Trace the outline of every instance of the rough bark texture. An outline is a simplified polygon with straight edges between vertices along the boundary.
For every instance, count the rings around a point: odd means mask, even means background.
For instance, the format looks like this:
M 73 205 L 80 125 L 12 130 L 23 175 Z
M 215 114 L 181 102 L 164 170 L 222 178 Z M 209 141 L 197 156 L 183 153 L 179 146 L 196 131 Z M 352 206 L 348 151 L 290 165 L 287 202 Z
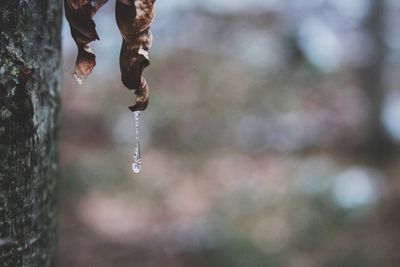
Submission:
M 58 0 L 42 0 L 38 1 L 18 0 L 0 0 L 0 170 L 0 266 L 53 266 L 56 246 L 56 222 L 55 197 L 57 167 L 55 142 L 56 138 L 59 86 L 61 4 Z

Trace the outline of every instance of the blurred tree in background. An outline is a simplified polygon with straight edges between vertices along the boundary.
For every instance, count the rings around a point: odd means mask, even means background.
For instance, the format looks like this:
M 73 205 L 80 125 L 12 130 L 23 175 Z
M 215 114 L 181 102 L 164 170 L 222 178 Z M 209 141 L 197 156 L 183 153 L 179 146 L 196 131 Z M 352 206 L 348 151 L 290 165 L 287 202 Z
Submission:
M 255 0 L 185 1 L 158 1 L 158 13 L 153 30 L 155 38 L 151 64 L 145 74 L 152 89 L 149 109 L 142 114 L 141 137 L 143 144 L 143 172 L 139 175 L 130 174 L 130 159 L 134 142 L 134 119 L 127 108 L 134 96 L 125 90 L 119 80 L 118 66 L 119 36 L 114 21 L 112 4 L 107 6 L 95 17 L 101 42 L 93 44 L 99 61 L 94 73 L 83 87 L 77 87 L 69 72 L 75 56 L 69 33 L 65 30 L 63 108 L 61 143 L 61 162 L 63 173 L 59 266 L 145 266 L 236 267 L 279 266 L 312 267 L 316 266 L 349 267 L 395 266 L 399 261 L 399 191 L 398 144 L 400 140 L 400 115 L 399 70 L 400 40 L 396 32 L 400 24 L 400 5 L 397 1 L 361 0 Z

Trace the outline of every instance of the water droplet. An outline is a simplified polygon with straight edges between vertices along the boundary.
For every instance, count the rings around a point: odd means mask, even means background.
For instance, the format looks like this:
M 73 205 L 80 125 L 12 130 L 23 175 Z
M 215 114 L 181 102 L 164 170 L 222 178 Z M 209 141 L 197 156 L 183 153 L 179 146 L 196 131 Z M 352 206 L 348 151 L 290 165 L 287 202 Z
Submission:
M 75 72 L 74 74 L 73 72 L 73 77 L 75 78 L 79 85 L 82 85 L 83 83 L 83 77 L 82 77 Z
M 139 138 L 139 124 L 141 111 L 135 111 L 134 114 L 135 120 L 136 140 L 134 152 L 133 156 L 132 167 L 132 171 L 135 173 L 140 173 L 142 164 L 141 159 L 140 145 Z

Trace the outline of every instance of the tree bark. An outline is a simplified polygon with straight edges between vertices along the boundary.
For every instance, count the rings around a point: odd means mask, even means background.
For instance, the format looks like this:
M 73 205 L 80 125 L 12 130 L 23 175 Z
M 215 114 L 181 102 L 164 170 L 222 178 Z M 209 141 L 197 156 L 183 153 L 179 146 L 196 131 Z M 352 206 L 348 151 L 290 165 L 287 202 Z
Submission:
M 61 17 L 61 3 L 57 0 L 39 0 L 35 1 L 19 0 L 0 0 L 0 170 L 0 266 L 38 266 L 42 267 L 53 266 L 55 261 L 56 233 L 56 198 L 57 170 L 56 135 L 59 100 L 60 33 Z

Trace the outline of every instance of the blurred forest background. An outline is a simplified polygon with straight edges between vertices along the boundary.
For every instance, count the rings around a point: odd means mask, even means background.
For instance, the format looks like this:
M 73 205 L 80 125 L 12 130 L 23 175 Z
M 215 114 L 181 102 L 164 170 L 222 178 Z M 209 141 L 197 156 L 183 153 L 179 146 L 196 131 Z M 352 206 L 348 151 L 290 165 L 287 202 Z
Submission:
M 170 267 L 395 267 L 400 261 L 400 171 L 398 147 L 400 140 L 400 34 L 400 2 L 395 0 L 189 0 L 157 0 L 157 16 L 153 27 L 154 45 L 151 55 L 152 64 L 145 72 L 151 91 L 149 108 L 141 116 L 141 136 L 143 160 L 142 174 L 134 175 L 130 167 L 135 138 L 133 114 L 126 108 L 135 102 L 133 93 L 124 88 L 120 80 L 118 61 L 121 38 L 115 22 L 113 0 L 94 17 L 101 40 L 92 44 L 97 56 L 97 65 L 91 77 L 80 87 L 72 77 L 76 52 L 67 23 L 63 25 L 63 56 L 62 121 L 59 147 L 62 173 L 59 251 L 59 267 L 113 266 Z

